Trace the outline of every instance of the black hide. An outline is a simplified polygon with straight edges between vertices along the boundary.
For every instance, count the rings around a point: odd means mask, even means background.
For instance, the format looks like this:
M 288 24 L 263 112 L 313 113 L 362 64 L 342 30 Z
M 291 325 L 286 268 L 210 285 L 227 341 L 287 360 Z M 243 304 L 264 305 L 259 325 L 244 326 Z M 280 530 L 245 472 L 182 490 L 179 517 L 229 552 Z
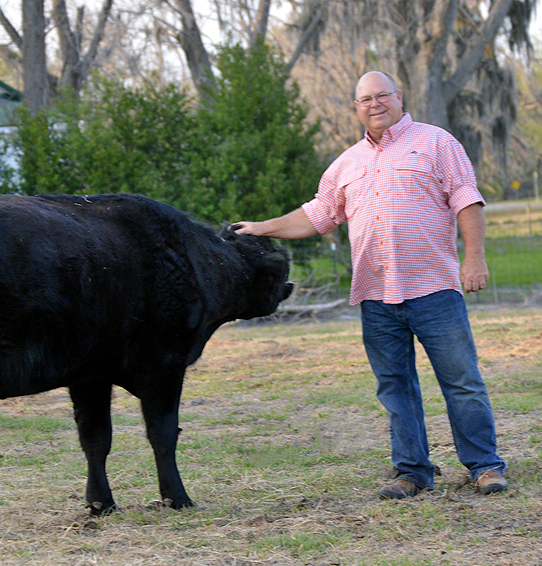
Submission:
M 122 387 L 140 399 L 148 436 L 156 458 L 161 495 L 166 504 L 175 508 L 192 505 L 177 470 L 175 456 L 178 428 L 178 411 L 185 368 L 199 357 L 208 339 L 221 324 L 240 318 L 245 319 L 271 314 L 290 293 L 287 252 L 274 248 L 269 239 L 223 231 L 220 236 L 173 208 L 142 196 L 126 195 L 24 197 L 0 195 L 0 398 L 32 394 L 63 386 L 69 387 L 80 439 L 88 464 L 87 503 L 95 515 L 116 508 L 104 469 L 111 442 L 110 396 L 113 383 Z

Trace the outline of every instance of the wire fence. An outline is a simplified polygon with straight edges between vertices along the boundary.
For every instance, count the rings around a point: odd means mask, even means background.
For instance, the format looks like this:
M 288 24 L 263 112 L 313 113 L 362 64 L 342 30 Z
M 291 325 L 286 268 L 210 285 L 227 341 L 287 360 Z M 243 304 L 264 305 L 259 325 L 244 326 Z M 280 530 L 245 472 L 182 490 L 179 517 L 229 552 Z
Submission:
M 487 288 L 464 296 L 468 304 L 491 303 L 503 304 L 507 303 L 531 305 L 542 304 L 542 202 L 514 201 L 506 203 L 491 204 L 486 207 L 486 258 L 490 272 L 490 278 Z M 341 299 L 348 299 L 351 275 L 348 247 L 337 244 L 337 238 L 323 238 L 315 245 L 292 249 L 293 264 L 292 277 L 297 286 L 293 296 L 289 301 L 289 305 L 329 304 Z M 463 256 L 462 241 L 458 238 L 458 249 L 461 260 Z

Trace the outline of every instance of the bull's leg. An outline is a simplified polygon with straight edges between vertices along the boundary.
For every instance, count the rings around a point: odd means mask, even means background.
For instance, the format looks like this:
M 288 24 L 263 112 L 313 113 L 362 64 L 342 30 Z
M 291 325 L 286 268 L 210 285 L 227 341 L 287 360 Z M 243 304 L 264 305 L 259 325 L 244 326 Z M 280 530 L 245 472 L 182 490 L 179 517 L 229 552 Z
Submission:
M 74 407 L 74 416 L 77 424 L 80 442 L 88 463 L 88 477 L 86 491 L 86 498 L 91 514 L 96 515 L 106 514 L 116 509 L 116 505 L 113 498 L 106 474 L 106 460 L 111 447 L 112 429 L 110 409 L 112 385 L 94 382 L 80 383 L 69 388 Z
M 141 405 L 147 428 L 147 435 L 154 452 L 157 468 L 161 496 L 164 504 L 176 509 L 194 506 L 194 504 L 186 493 L 176 465 L 175 453 L 178 435 L 178 414 L 180 395 L 180 391 L 162 391 L 158 389 L 141 396 Z

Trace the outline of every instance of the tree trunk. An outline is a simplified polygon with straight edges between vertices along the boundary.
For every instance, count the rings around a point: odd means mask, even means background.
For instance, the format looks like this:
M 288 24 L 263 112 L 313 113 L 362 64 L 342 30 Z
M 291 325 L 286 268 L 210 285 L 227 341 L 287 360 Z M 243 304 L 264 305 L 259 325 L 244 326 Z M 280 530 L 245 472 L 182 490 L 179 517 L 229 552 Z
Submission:
M 206 98 L 207 94 L 204 87 L 212 80 L 212 71 L 209 57 L 202 40 L 200 31 L 197 23 L 195 17 L 190 0 L 176 0 L 176 4 L 182 21 L 182 31 L 178 33 L 177 38 L 185 54 L 194 84 L 201 97 Z
M 449 104 L 452 100 L 465 86 L 474 72 L 479 66 L 487 46 L 493 42 L 498 31 L 510 10 L 514 0 L 497 0 L 492 3 L 491 8 L 485 21 L 471 38 L 465 51 L 455 71 L 443 85 L 447 104 Z
M 45 46 L 45 33 L 44 0 L 23 0 L 23 36 L 22 41 L 23 63 L 23 78 L 25 103 L 32 115 L 37 114 L 41 108 L 47 106 L 48 98 L 48 83 L 46 67 Z
M 257 13 L 256 22 L 256 40 L 260 39 L 264 39 L 267 31 L 268 21 L 270 8 L 271 4 L 271 0 L 260 0 Z
M 414 120 L 430 123 L 448 129 L 446 99 L 442 91 L 442 81 L 444 73 L 444 58 L 448 42 L 457 16 L 458 0 L 436 0 L 430 14 L 424 13 L 424 7 L 417 1 L 404 9 L 400 22 L 404 28 L 396 35 L 397 57 L 397 73 L 401 83 L 405 98 L 406 108 L 412 115 Z

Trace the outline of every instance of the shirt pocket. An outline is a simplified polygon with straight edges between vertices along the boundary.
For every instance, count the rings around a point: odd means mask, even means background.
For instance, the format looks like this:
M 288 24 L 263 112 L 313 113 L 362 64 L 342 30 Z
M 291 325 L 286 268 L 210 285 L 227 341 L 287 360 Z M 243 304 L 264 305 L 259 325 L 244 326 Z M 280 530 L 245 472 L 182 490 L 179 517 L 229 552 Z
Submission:
M 397 189 L 397 194 L 399 198 L 408 199 L 421 200 L 427 197 L 431 193 L 431 188 L 435 181 L 432 158 L 421 155 L 415 155 L 393 162 L 393 182 Z
M 345 200 L 345 213 L 347 220 L 351 219 L 353 215 L 362 203 L 367 191 L 367 165 L 359 166 L 352 170 L 343 172 L 340 178 L 340 185 L 343 189 Z

